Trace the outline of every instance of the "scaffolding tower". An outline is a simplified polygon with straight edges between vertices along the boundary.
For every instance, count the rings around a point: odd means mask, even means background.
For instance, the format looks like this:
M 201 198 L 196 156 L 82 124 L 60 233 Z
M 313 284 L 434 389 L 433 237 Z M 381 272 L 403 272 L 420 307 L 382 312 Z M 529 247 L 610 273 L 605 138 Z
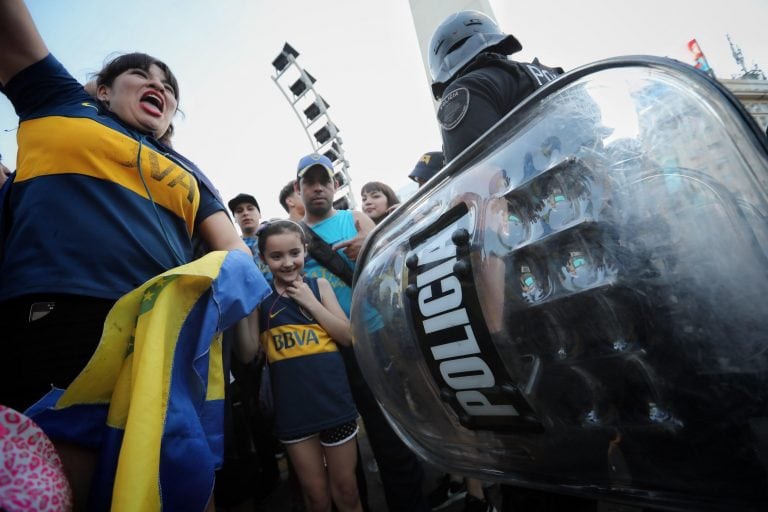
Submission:
M 280 53 L 271 63 L 276 73 L 271 77 L 293 109 L 309 140 L 313 151 L 325 155 L 334 165 L 334 178 L 337 188 L 334 198 L 334 207 L 338 209 L 354 209 L 357 205 L 351 185 L 348 162 L 345 156 L 338 127 L 334 124 L 328 112 L 330 105 L 316 92 L 314 85 L 317 80 L 297 63 L 298 52 L 286 42 Z

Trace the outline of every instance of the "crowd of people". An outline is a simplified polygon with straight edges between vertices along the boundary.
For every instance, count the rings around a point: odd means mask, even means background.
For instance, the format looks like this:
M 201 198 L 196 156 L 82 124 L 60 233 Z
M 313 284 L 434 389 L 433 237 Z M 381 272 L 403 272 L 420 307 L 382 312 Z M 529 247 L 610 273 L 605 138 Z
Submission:
M 288 218 L 264 220 L 256 196 L 243 192 L 225 203 L 202 171 L 172 147 L 173 118 L 178 109 L 181 88 L 169 66 L 153 56 L 135 52 L 114 58 L 84 87 L 49 52 L 22 0 L 0 2 L 0 84 L 19 116 L 19 164 L 13 173 L 0 163 L 0 301 L 3 356 L 0 360 L 0 405 L 23 412 L 53 390 L 64 390 L 80 374 L 98 347 L 106 317 L 119 298 L 151 279 L 212 251 L 240 251 L 250 255 L 273 293 L 226 334 L 234 358 L 224 357 L 229 384 L 226 395 L 228 451 L 216 481 L 217 489 L 202 509 L 242 510 L 256 505 L 275 483 L 274 452 L 286 449 L 295 488 L 293 507 L 309 511 L 370 511 L 357 437 L 361 418 L 379 470 L 389 511 L 439 510 L 462 498 L 468 511 L 494 511 L 479 482 L 447 474 L 435 492 L 425 494 L 422 463 L 391 427 L 356 362 L 349 323 L 354 267 L 367 235 L 401 203 L 391 187 L 379 181 L 367 183 L 361 188 L 362 212 L 334 208 L 336 184 L 333 162 L 316 152 L 299 159 L 295 176 L 276 198 L 285 211 Z M 479 12 L 461 12 L 447 19 L 434 33 L 430 63 L 445 153 L 434 151 L 421 155 L 409 176 L 421 186 L 531 92 L 563 71 L 507 59 L 522 46 Z M 50 436 L 77 510 L 88 510 L 90 487 L 100 454 L 98 445 L 86 446 Z M 4 494 L 0 478 L 0 508 L 15 510 Z M 369 329 L 387 328 L 376 316 L 366 320 Z M 234 412 L 243 403 L 250 404 L 244 415 Z M 54 236 L 55 256 L 49 249 Z M 37 215 L 43 204 L 47 215 Z
M 228 203 L 245 242 L 253 248 L 254 261 L 267 267 L 265 273 L 271 282 L 274 294 L 259 307 L 261 324 L 251 322 L 249 333 L 241 335 L 241 359 L 245 364 L 257 356 L 259 340 L 279 340 L 265 345 L 272 393 L 274 432 L 290 458 L 291 472 L 307 501 L 295 503 L 296 508 L 324 511 L 331 496 L 339 510 L 369 509 L 366 498 L 365 479 L 355 439 L 357 431 L 356 422 L 349 419 L 349 406 L 355 418 L 361 416 L 378 465 L 388 506 L 392 510 L 427 510 L 422 494 L 423 476 L 419 461 L 393 432 L 364 380 L 347 337 L 350 329 L 333 326 L 340 321 L 348 322 L 352 298 L 351 278 L 357 256 L 368 233 L 399 201 L 388 185 L 377 184 L 376 189 L 385 188 L 390 194 L 380 213 L 369 214 L 350 210 L 338 210 L 333 206 L 336 187 L 333 163 L 324 155 L 310 154 L 299 161 L 296 178 L 282 189 L 278 199 L 288 214 L 288 219 L 261 220 L 259 204 L 253 195 L 240 193 Z M 270 464 L 271 452 L 255 458 L 254 464 Z M 308 403 L 307 397 L 319 394 L 324 398 L 317 403 Z M 330 486 L 325 487 L 323 459 L 327 467 Z M 299 422 L 289 431 L 282 421 Z M 363 188 L 364 208 L 367 203 L 367 183 Z M 356 504 L 349 496 L 362 496 L 362 502 Z M 432 164 L 432 174 L 441 168 Z

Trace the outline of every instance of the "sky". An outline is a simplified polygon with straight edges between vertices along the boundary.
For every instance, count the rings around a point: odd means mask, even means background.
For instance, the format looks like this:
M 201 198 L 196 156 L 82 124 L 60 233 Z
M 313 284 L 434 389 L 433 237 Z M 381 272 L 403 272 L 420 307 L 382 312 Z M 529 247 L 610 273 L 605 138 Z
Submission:
M 367 0 L 285 1 L 237 0 L 95 1 L 28 0 L 29 9 L 49 49 L 77 79 L 85 82 L 91 73 L 96 73 L 111 54 L 143 50 L 168 63 L 180 82 L 180 110 L 175 122 L 174 148 L 202 167 L 226 201 L 243 191 L 257 196 L 264 218 L 286 216 L 277 200 L 280 188 L 294 178 L 297 161 L 313 150 L 301 124 L 272 78 L 275 72 L 271 63 L 287 41 L 299 52 L 298 62 L 316 78 L 315 89 L 330 105 L 329 115 L 340 130 L 355 194 L 368 181 L 383 181 L 399 191 L 410 184 L 407 176 L 421 154 L 441 147 L 429 86 L 424 73 L 408 0 Z M 686 43 L 694 36 L 720 79 L 739 73 L 725 34 L 741 47 L 748 68 L 757 63 L 768 73 L 768 39 L 765 35 L 768 0 L 702 0 L 693 3 L 676 0 L 650 0 L 627 2 L 601 0 L 521 2 L 490 0 L 501 29 L 516 36 L 524 46 L 514 59 L 528 61 L 538 56 L 543 64 L 570 69 L 608 57 L 643 54 L 665 56 L 691 63 Z M 0 98 L 0 151 L 7 166 L 14 168 L 17 119 L 8 101 Z

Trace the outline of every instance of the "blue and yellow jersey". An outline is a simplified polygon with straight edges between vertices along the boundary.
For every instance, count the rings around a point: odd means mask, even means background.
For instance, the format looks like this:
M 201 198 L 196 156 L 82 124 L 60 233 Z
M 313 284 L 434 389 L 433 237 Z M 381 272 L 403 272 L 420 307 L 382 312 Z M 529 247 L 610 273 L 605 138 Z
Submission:
M 10 224 L 0 264 L 0 300 L 33 293 L 62 293 L 114 299 L 137 287 L 151 277 L 192 260 L 191 235 L 202 220 L 224 207 L 205 178 L 193 164 L 154 139 L 126 126 L 96 103 L 51 54 L 44 59 L 21 71 L 9 81 L 4 90 L 19 115 L 17 174 L 9 195 Z
M 357 414 L 351 394 L 343 361 L 335 342 L 315 319 L 292 299 L 274 292 L 261 303 L 259 310 L 262 342 L 268 357 L 275 409 L 275 429 L 279 438 L 286 439 L 311 434 L 354 420 Z M 316 278 L 304 278 L 319 301 L 320 295 Z

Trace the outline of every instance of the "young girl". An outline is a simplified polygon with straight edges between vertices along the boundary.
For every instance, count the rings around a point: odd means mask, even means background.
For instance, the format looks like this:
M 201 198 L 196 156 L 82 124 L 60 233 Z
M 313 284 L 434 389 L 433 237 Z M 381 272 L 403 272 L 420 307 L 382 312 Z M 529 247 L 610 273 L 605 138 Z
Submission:
M 247 326 L 239 325 L 237 351 L 240 358 L 246 362 L 252 360 L 261 346 L 266 350 L 270 371 L 275 408 L 275 429 L 278 437 L 285 446 L 299 479 L 309 511 L 328 512 L 332 499 L 339 511 L 361 511 L 355 471 L 357 458 L 355 438 L 358 430 L 357 417 L 344 366 L 337 344 L 352 345 L 349 322 L 339 304 L 328 281 L 322 278 L 303 277 L 306 239 L 302 228 L 294 221 L 280 220 L 269 224 L 260 231 L 258 245 L 260 255 L 272 272 L 274 293 L 260 304 L 258 317 L 251 320 Z

